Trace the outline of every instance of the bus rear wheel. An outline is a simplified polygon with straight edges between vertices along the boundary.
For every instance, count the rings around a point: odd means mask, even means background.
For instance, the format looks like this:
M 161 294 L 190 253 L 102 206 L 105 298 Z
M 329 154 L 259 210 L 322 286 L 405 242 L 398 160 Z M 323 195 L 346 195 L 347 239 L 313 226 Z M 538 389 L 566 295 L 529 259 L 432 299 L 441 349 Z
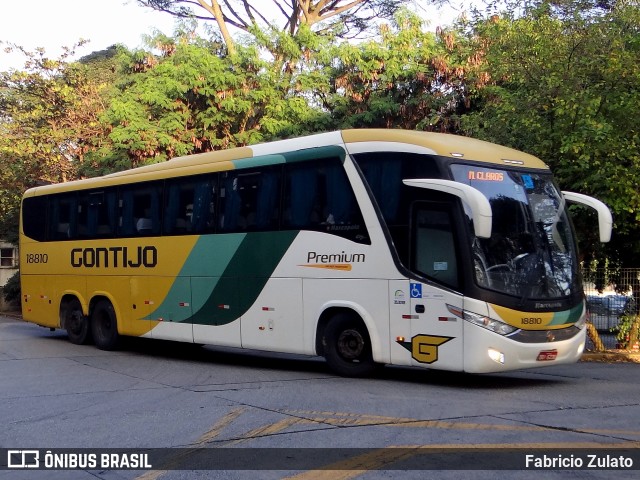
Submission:
M 91 329 L 95 345 L 102 350 L 113 350 L 117 348 L 119 343 L 120 337 L 118 333 L 116 316 L 112 304 L 107 300 L 99 300 L 95 306 L 91 315 Z
M 78 299 L 74 298 L 64 303 L 61 308 L 61 314 L 62 326 L 67 332 L 69 340 L 72 343 L 80 345 L 88 343 L 91 341 L 91 331 L 88 319 L 85 316 L 82 310 L 82 307 Z
M 366 376 L 374 371 L 376 366 L 372 356 L 371 342 L 366 328 L 363 323 L 353 316 L 346 313 L 341 313 L 332 318 L 324 331 L 325 357 L 331 369 L 340 375 L 350 377 Z

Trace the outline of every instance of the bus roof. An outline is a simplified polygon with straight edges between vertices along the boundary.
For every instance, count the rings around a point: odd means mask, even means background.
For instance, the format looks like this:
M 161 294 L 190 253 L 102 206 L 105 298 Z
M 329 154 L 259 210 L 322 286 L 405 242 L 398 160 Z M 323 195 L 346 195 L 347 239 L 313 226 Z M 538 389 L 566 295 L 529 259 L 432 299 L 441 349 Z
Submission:
M 236 148 L 177 157 L 170 160 L 93 178 L 37 187 L 28 190 L 24 196 L 31 196 L 37 193 L 48 193 L 72 191 L 78 188 L 97 188 L 126 183 L 162 179 L 168 176 L 181 176 L 216 171 L 232 170 L 242 166 L 246 158 L 247 166 L 255 164 L 255 156 L 272 156 L 260 164 L 280 163 L 279 154 L 305 149 L 331 145 L 356 144 L 365 142 L 382 143 L 394 143 L 424 148 L 425 152 L 441 156 L 491 163 L 495 165 L 519 165 L 529 168 L 548 169 L 547 165 L 536 157 L 517 150 L 484 141 L 456 135 L 395 129 L 349 129 Z
M 448 157 L 460 158 L 471 161 L 487 162 L 499 165 L 519 165 L 529 168 L 548 169 L 547 165 L 537 157 L 508 147 L 468 137 L 457 135 L 396 129 L 354 129 L 341 131 L 345 143 L 374 142 L 385 142 L 409 144 L 420 146 L 432 151 L 436 155 Z

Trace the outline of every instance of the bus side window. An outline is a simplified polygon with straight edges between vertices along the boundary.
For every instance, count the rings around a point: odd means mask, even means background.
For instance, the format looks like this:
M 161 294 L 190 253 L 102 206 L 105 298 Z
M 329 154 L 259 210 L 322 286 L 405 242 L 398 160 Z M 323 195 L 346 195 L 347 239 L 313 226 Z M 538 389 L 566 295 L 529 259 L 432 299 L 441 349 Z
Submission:
M 281 174 L 281 166 L 259 168 L 226 172 L 221 175 L 220 204 L 220 229 L 224 232 L 277 230 L 279 226 L 279 217 Z
M 340 236 L 362 243 L 368 243 L 369 239 L 359 207 L 352 188 L 341 161 L 337 157 L 325 160 L 286 165 L 287 172 L 284 191 L 283 222 L 283 229 L 305 229 L 325 232 Z
M 76 234 L 77 214 L 78 204 L 76 194 L 51 195 L 50 203 L 51 215 L 49 236 L 48 238 L 52 240 L 66 240 L 75 238 Z
M 373 197 L 383 217 L 390 235 L 399 260 L 404 266 L 409 267 L 410 245 L 409 230 L 411 205 L 416 201 L 433 198 L 433 194 L 421 189 L 407 186 L 402 183 L 402 179 L 423 178 L 445 178 L 439 168 L 438 163 L 433 156 L 422 154 L 388 151 L 355 154 L 353 158 L 359 167 Z
M 451 214 L 445 207 L 427 202 L 417 202 L 413 208 L 412 231 L 412 249 L 413 255 L 411 268 L 415 271 L 446 285 L 455 288 L 459 287 L 457 259 Z
M 34 197 L 25 198 L 23 202 L 22 215 L 22 222 L 25 235 L 37 241 L 43 241 L 48 238 L 47 231 L 47 218 L 50 213 L 48 209 L 49 201 L 49 196 L 38 196 Z
M 167 183 L 165 190 L 165 200 L 163 233 L 166 235 L 185 234 L 191 230 L 191 223 L 194 193 L 194 187 L 189 178 L 179 178 Z M 187 208 L 188 204 L 192 207 L 188 215 Z
M 200 176 L 179 178 L 167 183 L 165 191 L 166 199 L 164 214 L 163 234 L 169 235 L 212 233 L 215 228 L 215 197 L 217 177 L 210 175 L 202 175 Z
M 161 231 L 161 214 L 162 182 L 149 182 L 149 183 L 127 186 L 121 189 L 119 204 L 120 210 L 119 234 L 125 236 L 142 236 L 159 235 Z
M 215 223 L 216 211 L 215 207 L 217 186 L 217 175 L 198 178 L 194 185 L 193 197 L 193 201 L 184 205 L 187 227 L 190 232 L 197 234 L 210 233 L 215 233 Z
M 78 196 L 77 211 L 77 225 L 75 238 L 79 238 L 84 239 L 89 237 L 89 204 L 89 200 L 88 195 L 84 192 L 80 192 Z
M 116 226 L 116 192 L 114 188 L 107 191 L 82 192 L 79 196 L 78 209 L 78 238 L 104 238 L 112 236 L 115 232 Z

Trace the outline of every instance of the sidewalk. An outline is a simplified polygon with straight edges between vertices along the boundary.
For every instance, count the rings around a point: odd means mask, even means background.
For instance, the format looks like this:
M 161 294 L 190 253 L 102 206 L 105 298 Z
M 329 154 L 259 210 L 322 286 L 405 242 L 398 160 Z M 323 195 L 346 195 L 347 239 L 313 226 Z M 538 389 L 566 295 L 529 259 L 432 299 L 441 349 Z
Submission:
M 612 363 L 619 362 L 640 363 L 640 352 L 627 350 L 608 350 L 601 352 L 584 352 L 580 361 L 589 362 L 603 362 Z

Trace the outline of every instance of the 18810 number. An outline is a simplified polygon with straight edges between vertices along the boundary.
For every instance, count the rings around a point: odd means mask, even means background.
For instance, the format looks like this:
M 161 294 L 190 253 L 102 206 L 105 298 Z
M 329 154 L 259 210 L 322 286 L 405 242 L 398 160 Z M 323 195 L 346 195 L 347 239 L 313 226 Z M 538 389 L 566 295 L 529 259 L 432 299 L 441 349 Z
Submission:
M 44 263 L 48 263 L 48 254 L 42 254 L 36 253 L 34 254 L 26 254 L 26 262 L 28 263 L 37 264 Z

